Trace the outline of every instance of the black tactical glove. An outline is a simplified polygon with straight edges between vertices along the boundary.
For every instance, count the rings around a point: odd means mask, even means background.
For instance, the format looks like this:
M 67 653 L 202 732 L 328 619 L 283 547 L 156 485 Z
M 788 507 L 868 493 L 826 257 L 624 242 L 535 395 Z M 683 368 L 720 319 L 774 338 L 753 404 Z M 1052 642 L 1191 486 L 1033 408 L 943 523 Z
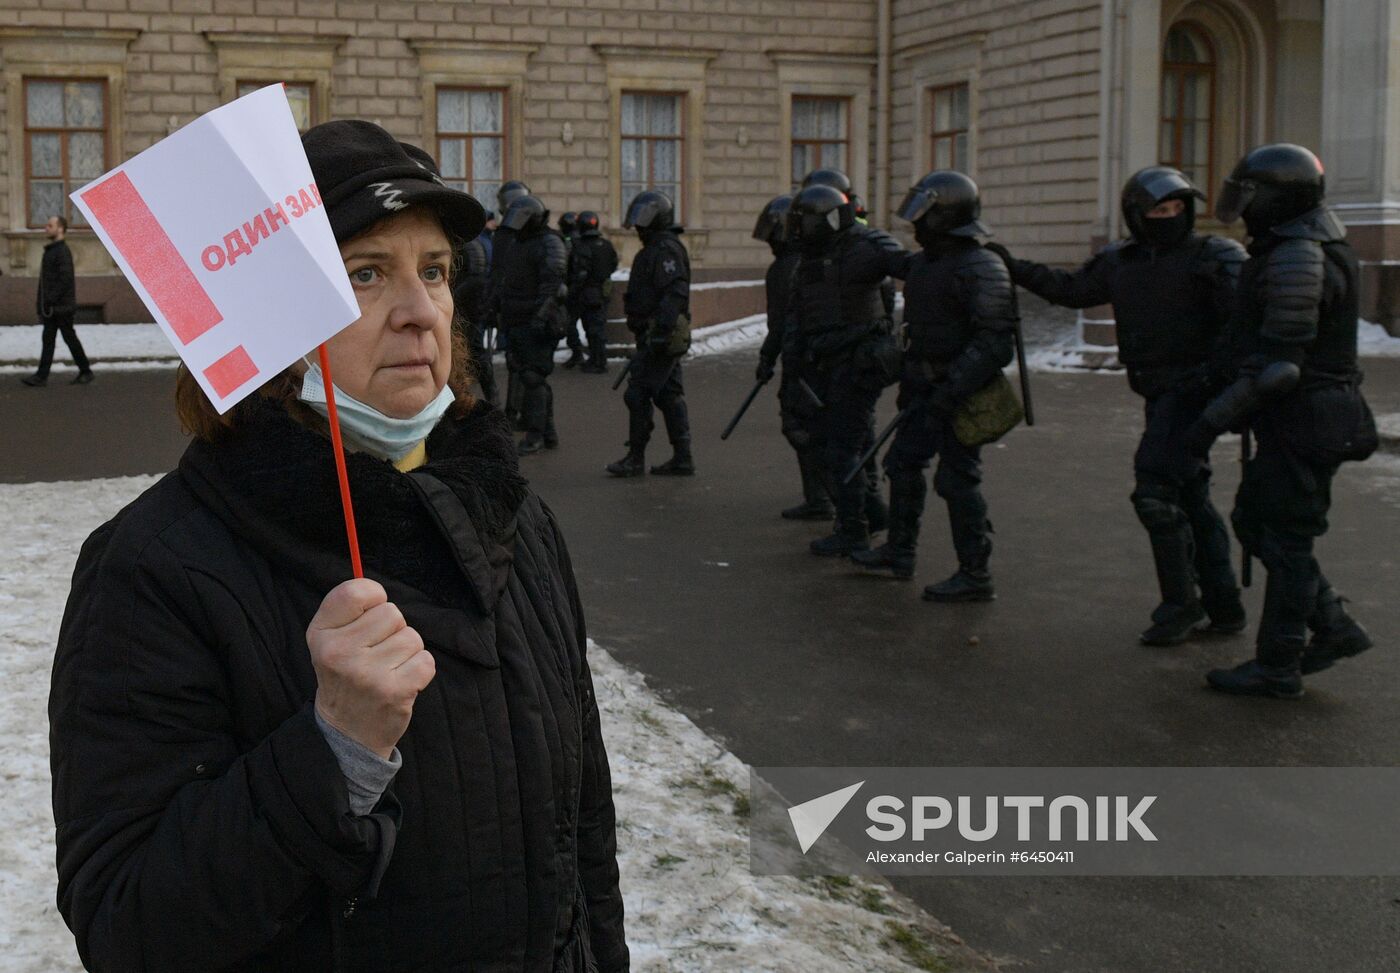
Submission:
M 670 352 L 671 337 L 669 333 L 652 333 L 647 337 L 646 342 L 648 352 L 658 357 L 665 356 L 669 356 Z
M 766 383 L 774 377 L 776 363 L 771 359 L 761 356 L 755 374 L 755 378 L 757 382 Z

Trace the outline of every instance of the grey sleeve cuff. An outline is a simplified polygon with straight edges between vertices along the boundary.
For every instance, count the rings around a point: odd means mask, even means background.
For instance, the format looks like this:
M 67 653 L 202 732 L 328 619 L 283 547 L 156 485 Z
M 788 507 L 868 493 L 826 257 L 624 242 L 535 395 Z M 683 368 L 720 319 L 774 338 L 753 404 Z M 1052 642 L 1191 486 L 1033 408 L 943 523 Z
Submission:
M 314 716 L 319 728 L 337 759 L 346 782 L 350 808 L 356 816 L 368 814 L 378 802 L 402 765 L 402 756 L 396 747 L 388 760 L 346 735 L 324 720 L 317 710 Z

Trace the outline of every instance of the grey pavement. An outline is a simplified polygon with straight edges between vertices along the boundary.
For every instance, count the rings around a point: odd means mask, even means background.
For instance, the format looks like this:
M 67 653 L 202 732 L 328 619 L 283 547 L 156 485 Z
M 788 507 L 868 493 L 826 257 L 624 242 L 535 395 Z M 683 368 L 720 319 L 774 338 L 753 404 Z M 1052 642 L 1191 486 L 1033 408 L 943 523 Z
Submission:
M 1400 667 L 1389 645 L 1399 628 L 1400 460 L 1388 457 L 1344 469 L 1337 482 L 1332 531 L 1318 546 L 1324 568 L 1380 643 L 1375 651 L 1310 679 L 1301 703 L 1228 699 L 1204 688 L 1203 670 L 1248 656 L 1250 638 L 1194 641 L 1174 650 L 1144 650 L 1135 640 L 1156 600 L 1148 546 L 1127 499 L 1140 407 L 1119 375 L 1042 373 L 1035 377 L 1039 426 L 1016 431 L 986 454 L 986 490 L 996 531 L 995 571 L 1001 599 L 988 605 L 934 606 L 918 600 L 919 587 L 954 568 L 941 504 L 932 494 L 924 523 L 917 584 L 859 575 L 845 564 L 815 559 L 804 550 L 821 526 L 781 521 L 776 511 L 797 499 L 795 462 L 778 429 L 774 399 L 765 393 L 728 443 L 717 436 L 750 383 L 755 354 L 738 352 L 685 365 L 700 473 L 693 479 L 610 480 L 601 468 L 624 453 L 625 413 L 609 377 L 555 372 L 560 450 L 524 460 L 535 487 L 558 513 L 570 542 L 592 636 L 750 765 L 928 766 L 1395 765 L 1400 762 Z M 1034 879 L 969 877 L 900 879 L 894 883 L 975 946 L 1044 973 L 1273 971 L 1392 972 L 1400 966 L 1400 879 Z M 167 470 L 181 450 L 168 372 L 100 375 L 94 386 L 29 390 L 7 375 L 0 383 L 0 479 L 14 482 Z M 1400 361 L 1368 361 L 1366 390 L 1378 412 L 1400 412 Z M 1217 503 L 1226 510 L 1237 478 L 1228 443 L 1217 446 Z M 658 441 L 647 458 L 659 463 L 669 451 Z M 1246 597 L 1253 615 L 1262 593 L 1258 584 Z M 1324 820 L 1317 828 L 1347 828 L 1346 820 Z

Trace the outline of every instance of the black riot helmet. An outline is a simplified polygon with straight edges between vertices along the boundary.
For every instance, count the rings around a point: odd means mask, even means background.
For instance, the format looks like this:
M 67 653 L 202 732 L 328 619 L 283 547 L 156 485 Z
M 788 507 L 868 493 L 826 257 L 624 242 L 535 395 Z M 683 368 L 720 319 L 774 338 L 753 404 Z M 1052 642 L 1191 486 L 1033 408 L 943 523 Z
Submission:
M 839 233 L 845 231 L 855 223 L 854 211 L 848 195 L 835 188 L 827 185 L 818 184 L 802 189 L 793 199 L 788 210 L 787 228 L 788 239 L 808 250 L 820 250 Z
M 1121 209 L 1126 225 L 1134 238 L 1140 243 L 1156 246 L 1170 246 L 1184 239 L 1194 227 L 1196 199 L 1205 200 L 1205 195 L 1181 171 L 1168 166 L 1152 166 L 1138 171 L 1126 181 L 1121 194 Z M 1179 198 L 1184 204 L 1182 216 L 1170 218 L 1148 218 L 1147 213 L 1162 203 Z
M 560 233 L 566 236 L 570 236 L 575 232 L 577 225 L 577 214 L 573 211 L 566 211 L 559 217 L 557 225 Z
M 754 239 L 764 242 L 775 248 L 787 243 L 787 215 L 794 198 L 790 193 L 775 197 L 767 203 L 757 219 L 752 235 Z
M 511 180 L 501 184 L 497 194 L 498 209 L 504 216 L 514 200 L 530 194 L 531 190 L 523 181 Z
M 847 175 L 838 169 L 832 168 L 824 168 L 811 171 L 804 178 L 801 189 L 819 185 L 833 187 L 849 197 L 852 193 L 853 186 L 851 181 Z
M 598 214 L 593 211 L 584 211 L 578 214 L 577 221 L 578 232 L 582 236 L 600 236 L 600 220 Z
M 1321 206 L 1325 195 L 1324 168 L 1317 156 L 1307 148 L 1289 143 L 1277 143 L 1253 149 L 1242 158 L 1224 183 L 1216 208 L 1217 218 L 1226 225 L 1243 216 L 1250 236 L 1256 236 Z
M 674 215 L 674 206 L 669 197 L 659 191 L 647 190 L 634 197 L 629 206 L 623 224 L 624 228 L 642 231 L 654 231 L 667 229 L 673 225 Z
M 989 231 L 980 221 L 980 195 L 976 183 L 963 173 L 951 170 L 937 170 L 926 175 L 908 191 L 896 214 L 901 218 L 916 225 L 924 236 L 948 235 L 962 237 L 989 235 Z
M 537 198 L 527 194 L 517 197 L 507 209 L 500 225 L 521 235 L 527 235 L 548 225 L 549 212 Z

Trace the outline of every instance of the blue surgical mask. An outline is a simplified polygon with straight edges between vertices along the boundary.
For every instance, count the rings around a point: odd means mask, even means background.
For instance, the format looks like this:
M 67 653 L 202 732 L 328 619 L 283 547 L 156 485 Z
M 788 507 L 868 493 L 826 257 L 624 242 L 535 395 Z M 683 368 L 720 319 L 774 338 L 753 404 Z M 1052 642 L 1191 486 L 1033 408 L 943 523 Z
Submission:
M 353 449 L 392 462 L 399 461 L 425 440 L 455 399 L 455 394 L 448 385 L 418 414 L 408 419 L 393 418 L 350 396 L 340 387 L 333 384 L 337 411 L 343 439 Z M 308 361 L 308 371 L 304 374 L 299 399 L 324 417 L 329 418 L 322 371 L 317 364 Z

